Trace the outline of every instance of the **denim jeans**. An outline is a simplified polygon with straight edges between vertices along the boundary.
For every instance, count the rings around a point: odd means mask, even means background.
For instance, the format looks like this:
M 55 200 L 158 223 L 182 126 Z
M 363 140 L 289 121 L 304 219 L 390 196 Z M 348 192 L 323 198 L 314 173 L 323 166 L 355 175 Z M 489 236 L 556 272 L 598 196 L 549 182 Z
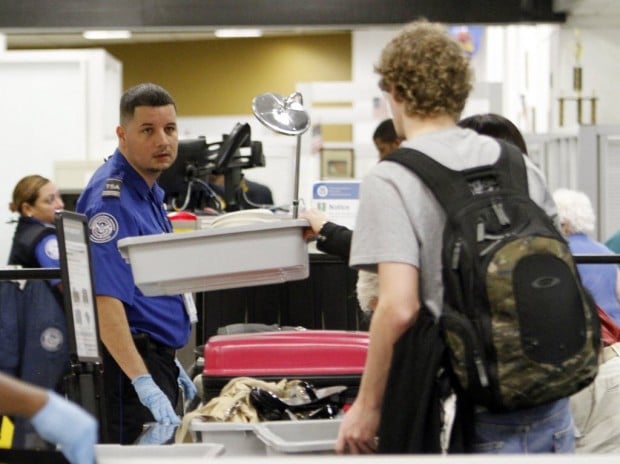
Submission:
M 573 453 L 575 449 L 574 427 L 568 399 L 565 398 L 554 402 L 522 410 L 505 413 L 478 412 L 475 416 L 475 432 L 474 451 L 478 453 L 512 454 L 535 453 Z

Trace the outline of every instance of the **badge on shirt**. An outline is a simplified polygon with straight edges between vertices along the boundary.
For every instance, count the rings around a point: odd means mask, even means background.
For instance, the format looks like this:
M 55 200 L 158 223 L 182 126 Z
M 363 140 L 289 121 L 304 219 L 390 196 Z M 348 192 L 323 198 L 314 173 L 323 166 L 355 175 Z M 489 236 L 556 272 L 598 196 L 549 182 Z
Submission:
M 119 228 L 118 223 L 114 216 L 108 213 L 98 213 L 90 219 L 89 223 L 90 237 L 91 241 L 95 243 L 105 243 L 111 241 L 117 236 Z
M 45 255 L 49 258 L 53 260 L 59 260 L 59 253 L 58 242 L 56 238 L 50 238 L 45 244 L 44 249 Z
M 40 339 L 40 343 L 42 348 L 46 351 L 51 352 L 55 352 L 59 351 L 62 347 L 64 341 L 64 337 L 62 332 L 58 328 L 54 327 L 47 327 L 41 334 Z
M 115 178 L 108 178 L 105 183 L 102 194 L 102 197 L 115 197 L 120 198 L 121 194 L 122 180 Z

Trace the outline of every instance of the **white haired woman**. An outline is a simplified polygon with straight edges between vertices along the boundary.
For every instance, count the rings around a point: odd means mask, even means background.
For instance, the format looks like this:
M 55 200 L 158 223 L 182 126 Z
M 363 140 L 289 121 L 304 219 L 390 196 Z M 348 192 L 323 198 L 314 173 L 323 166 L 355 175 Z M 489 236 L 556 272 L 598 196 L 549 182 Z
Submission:
M 617 389 L 620 384 L 620 346 L 616 328 L 615 333 L 603 336 L 604 348 L 598 374 L 594 382 L 571 397 L 570 401 L 576 432 L 576 452 L 581 453 L 620 453 L 620 396 Z M 559 189 L 553 193 L 561 226 L 573 254 L 608 254 L 612 253 L 607 247 L 587 236 L 594 230 L 595 215 L 589 198 L 582 192 L 565 189 Z M 617 320 L 620 314 L 620 306 L 617 293 L 618 287 L 618 267 L 614 264 L 579 264 L 577 267 L 585 287 L 591 292 L 597 304 L 608 314 Z M 604 315 L 599 311 L 604 330 L 606 326 Z
M 563 188 L 555 191 L 552 195 L 557 206 L 558 216 L 562 230 L 568 241 L 570 249 L 573 254 L 614 254 L 611 250 L 601 243 L 596 241 L 589 236 L 595 229 L 595 216 L 590 199 L 582 192 Z M 616 324 L 620 324 L 620 274 L 615 264 L 580 264 L 577 266 L 584 286 L 589 290 L 597 304 L 613 319 Z

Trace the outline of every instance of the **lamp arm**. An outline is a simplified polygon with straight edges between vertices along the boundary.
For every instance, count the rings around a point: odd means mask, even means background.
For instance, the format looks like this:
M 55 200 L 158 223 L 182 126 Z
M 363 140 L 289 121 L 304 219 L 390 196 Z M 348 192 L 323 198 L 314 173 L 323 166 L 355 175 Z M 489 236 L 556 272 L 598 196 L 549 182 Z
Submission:
M 298 100 L 299 103 L 303 105 L 303 97 L 301 93 L 299 92 L 294 92 L 287 97 L 284 103 L 284 107 L 287 108 L 296 100 Z

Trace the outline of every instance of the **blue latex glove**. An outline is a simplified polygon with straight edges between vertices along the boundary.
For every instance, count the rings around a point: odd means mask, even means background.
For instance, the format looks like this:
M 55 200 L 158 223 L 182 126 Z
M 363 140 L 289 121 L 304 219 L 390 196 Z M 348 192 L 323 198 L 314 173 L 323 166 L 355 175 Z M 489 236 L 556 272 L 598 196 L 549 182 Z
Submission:
M 144 424 L 146 429 L 138 438 L 137 443 L 139 445 L 161 445 L 173 442 L 173 435 L 179 425 L 165 425 L 157 423 Z
M 141 403 L 149 409 L 158 423 L 166 425 L 175 424 L 180 424 L 180 420 L 166 395 L 162 391 L 155 383 L 150 373 L 135 378 L 132 383 Z
M 189 401 L 193 399 L 197 393 L 197 389 L 192 380 L 186 372 L 182 365 L 180 364 L 179 360 L 175 358 L 175 362 L 179 370 L 178 384 L 182 387 L 184 393 L 184 397 L 185 401 Z
M 95 463 L 95 445 L 98 439 L 98 423 L 95 418 L 77 405 L 49 390 L 48 395 L 49 399 L 43 408 L 38 411 L 31 419 L 32 426 L 44 440 L 58 445 L 64 456 L 73 464 L 90 464 Z

